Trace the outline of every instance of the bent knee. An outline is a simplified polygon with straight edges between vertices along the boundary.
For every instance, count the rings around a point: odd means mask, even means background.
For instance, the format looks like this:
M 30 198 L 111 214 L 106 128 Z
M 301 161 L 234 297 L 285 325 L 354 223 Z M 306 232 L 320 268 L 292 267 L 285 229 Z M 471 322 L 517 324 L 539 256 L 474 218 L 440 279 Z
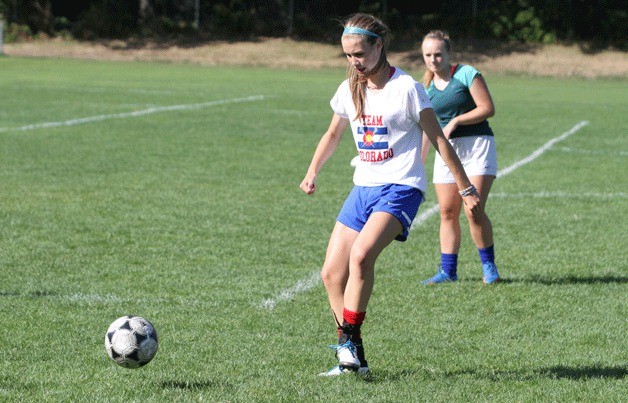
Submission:
M 359 248 L 354 248 L 351 253 L 350 262 L 350 267 L 352 271 L 357 269 L 361 274 L 371 269 L 374 264 L 374 261 L 376 257 L 373 251 L 367 249 Z
M 325 285 L 334 285 L 343 283 L 345 278 L 347 274 L 346 271 L 341 271 L 330 267 L 324 266 L 320 273 L 321 279 Z

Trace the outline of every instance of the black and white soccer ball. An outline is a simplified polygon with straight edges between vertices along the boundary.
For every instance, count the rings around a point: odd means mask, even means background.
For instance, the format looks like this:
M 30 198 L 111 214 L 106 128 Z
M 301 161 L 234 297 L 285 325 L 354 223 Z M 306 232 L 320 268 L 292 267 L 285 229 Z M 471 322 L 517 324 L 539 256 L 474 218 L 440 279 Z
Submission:
M 129 315 L 116 319 L 109 327 L 105 336 L 105 349 L 110 358 L 119 365 L 128 368 L 139 368 L 151 361 L 157 352 L 158 348 L 158 340 L 156 330 L 150 322 L 142 317 Z

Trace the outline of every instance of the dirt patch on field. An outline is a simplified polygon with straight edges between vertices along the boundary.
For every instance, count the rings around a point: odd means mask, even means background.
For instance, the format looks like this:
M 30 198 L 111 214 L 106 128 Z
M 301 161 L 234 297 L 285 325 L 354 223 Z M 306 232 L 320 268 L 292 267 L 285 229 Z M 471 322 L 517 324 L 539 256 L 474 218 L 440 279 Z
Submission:
M 163 43 L 126 41 L 86 42 L 51 40 L 4 44 L 4 53 L 9 56 L 78 58 L 83 59 L 133 61 L 164 61 L 212 66 L 221 65 L 242 65 L 278 68 L 298 68 L 311 69 L 345 67 L 345 62 L 339 45 L 331 45 L 287 39 L 268 38 L 252 41 L 233 42 L 217 41 L 200 44 Z M 513 73 L 530 75 L 595 78 L 600 77 L 613 77 L 628 78 L 628 52 L 605 50 L 592 52 L 584 50 L 577 46 L 521 46 L 462 44 L 454 54 L 456 62 L 472 64 L 482 71 L 500 73 Z M 391 63 L 408 70 L 423 70 L 418 44 L 405 50 L 388 52 Z

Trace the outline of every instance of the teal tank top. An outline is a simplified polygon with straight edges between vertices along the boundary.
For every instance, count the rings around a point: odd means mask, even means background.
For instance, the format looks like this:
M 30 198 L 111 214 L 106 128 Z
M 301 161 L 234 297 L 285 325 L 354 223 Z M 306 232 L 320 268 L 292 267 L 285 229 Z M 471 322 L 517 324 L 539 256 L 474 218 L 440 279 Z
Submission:
M 453 118 L 469 111 L 476 107 L 470 92 L 470 87 L 475 77 L 482 74 L 473 67 L 468 65 L 457 65 L 451 80 L 445 89 L 441 91 L 435 88 L 433 80 L 427 91 L 441 127 L 445 127 Z M 460 125 L 451 133 L 450 138 L 473 136 L 488 135 L 493 136 L 493 132 L 489 125 L 488 120 L 476 124 L 468 125 Z

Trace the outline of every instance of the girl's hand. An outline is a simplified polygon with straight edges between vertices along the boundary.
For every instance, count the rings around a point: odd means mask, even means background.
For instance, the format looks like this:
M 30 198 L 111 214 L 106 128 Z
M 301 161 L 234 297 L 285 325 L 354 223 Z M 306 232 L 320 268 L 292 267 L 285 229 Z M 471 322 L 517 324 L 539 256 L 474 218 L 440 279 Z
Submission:
M 476 222 L 483 214 L 480 197 L 476 190 L 474 192 L 466 196 L 462 197 L 464 203 L 466 207 L 470 210 L 473 217 Z
M 313 175 L 307 174 L 301 183 L 300 188 L 307 194 L 312 194 L 315 192 L 316 188 L 316 175 Z
M 442 130 L 445 137 L 445 138 L 449 139 L 451 134 L 454 130 L 455 131 L 458 125 L 458 124 L 456 119 L 452 119 Z

